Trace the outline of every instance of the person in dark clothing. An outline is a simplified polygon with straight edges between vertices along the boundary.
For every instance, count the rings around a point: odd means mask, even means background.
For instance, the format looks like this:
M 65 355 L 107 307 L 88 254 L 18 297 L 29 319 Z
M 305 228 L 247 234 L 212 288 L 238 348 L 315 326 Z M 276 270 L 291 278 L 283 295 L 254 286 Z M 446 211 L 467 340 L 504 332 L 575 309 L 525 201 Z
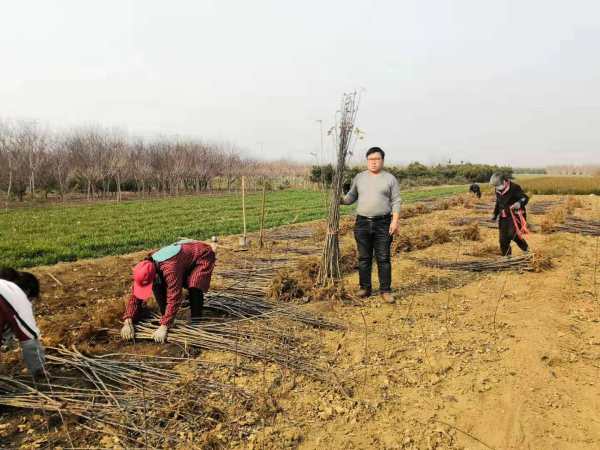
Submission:
M 519 185 L 506 178 L 503 174 L 495 173 L 490 180 L 490 184 L 495 187 L 496 197 L 496 201 L 492 221 L 498 220 L 499 232 L 499 242 L 502 255 L 507 256 L 512 254 L 511 241 L 514 241 L 524 252 L 528 251 L 528 245 L 523 236 L 527 233 L 526 220 L 526 206 L 529 200 L 527 196 Z
M 475 195 L 479 198 L 481 198 L 481 193 L 480 186 L 476 183 L 470 184 L 469 191 Z

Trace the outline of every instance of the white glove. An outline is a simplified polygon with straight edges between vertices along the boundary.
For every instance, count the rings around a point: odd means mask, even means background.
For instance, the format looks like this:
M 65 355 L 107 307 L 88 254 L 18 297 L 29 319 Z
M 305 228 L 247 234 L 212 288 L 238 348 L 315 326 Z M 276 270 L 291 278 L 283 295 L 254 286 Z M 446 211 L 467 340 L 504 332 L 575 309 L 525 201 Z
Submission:
M 168 327 L 165 325 L 160 325 L 158 329 L 154 332 L 153 337 L 156 343 L 164 343 L 166 340 L 167 335 L 168 331 Z
M 521 203 L 518 201 L 513 204 L 512 203 L 511 209 L 516 210 L 516 209 L 520 209 L 521 207 Z
M 130 340 L 134 339 L 135 335 L 134 325 L 133 327 L 132 319 L 126 319 L 123 326 L 121 330 L 121 336 L 123 340 Z

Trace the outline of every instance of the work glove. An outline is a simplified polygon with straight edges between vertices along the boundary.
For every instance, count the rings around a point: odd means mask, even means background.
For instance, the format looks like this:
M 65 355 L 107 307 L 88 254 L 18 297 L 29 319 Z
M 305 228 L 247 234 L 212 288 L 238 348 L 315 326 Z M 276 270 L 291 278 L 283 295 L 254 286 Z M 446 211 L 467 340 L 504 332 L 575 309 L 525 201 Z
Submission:
M 166 342 L 167 332 L 168 334 L 168 327 L 165 325 L 160 325 L 158 329 L 154 332 L 153 337 L 156 343 L 162 343 Z
M 517 210 L 521 208 L 521 203 L 518 201 L 516 202 L 511 205 L 511 209 L 516 210 Z
M 121 330 L 121 336 L 123 340 L 130 340 L 134 339 L 135 335 L 134 325 L 133 327 L 132 319 L 125 319 L 123 326 Z
M 217 236 L 212 236 L 211 241 L 209 244 L 213 252 L 216 256 L 217 249 L 217 246 L 218 240 Z
M 44 350 L 38 339 L 32 339 L 25 341 L 20 342 L 23 359 L 31 375 L 35 377 L 42 373 L 44 368 L 45 358 Z

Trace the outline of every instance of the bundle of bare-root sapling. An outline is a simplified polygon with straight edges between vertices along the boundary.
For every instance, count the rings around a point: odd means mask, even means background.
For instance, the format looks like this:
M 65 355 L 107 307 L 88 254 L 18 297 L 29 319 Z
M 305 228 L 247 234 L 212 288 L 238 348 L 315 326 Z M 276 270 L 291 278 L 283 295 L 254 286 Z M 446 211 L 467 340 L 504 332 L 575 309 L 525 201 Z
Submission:
M 321 286 L 328 286 L 341 279 L 339 239 L 340 205 L 340 199 L 342 195 L 344 170 L 349 153 L 356 121 L 360 97 L 357 92 L 342 95 L 341 109 L 338 113 L 336 122 L 337 154 L 337 162 L 333 178 L 329 208 L 327 230 L 317 282 Z

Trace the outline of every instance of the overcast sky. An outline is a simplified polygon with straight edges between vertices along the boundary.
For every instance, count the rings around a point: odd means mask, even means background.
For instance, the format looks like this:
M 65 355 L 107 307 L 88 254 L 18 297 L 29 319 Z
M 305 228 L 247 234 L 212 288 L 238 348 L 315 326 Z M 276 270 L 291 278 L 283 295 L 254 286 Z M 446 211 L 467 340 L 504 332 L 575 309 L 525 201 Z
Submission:
M 519 166 L 538 166 L 557 163 L 600 163 L 600 1 L 527 0 L 301 1 L 148 1 L 18 0 L 0 5 L 0 117 L 37 119 L 53 128 L 92 124 L 123 128 L 133 135 L 180 135 L 232 142 L 254 155 L 310 161 L 310 152 L 320 153 L 319 122 L 331 126 L 342 92 L 364 88 L 358 126 L 366 132 L 355 153 L 374 145 L 383 147 L 392 162 L 440 162 L 444 160 L 503 163 Z

